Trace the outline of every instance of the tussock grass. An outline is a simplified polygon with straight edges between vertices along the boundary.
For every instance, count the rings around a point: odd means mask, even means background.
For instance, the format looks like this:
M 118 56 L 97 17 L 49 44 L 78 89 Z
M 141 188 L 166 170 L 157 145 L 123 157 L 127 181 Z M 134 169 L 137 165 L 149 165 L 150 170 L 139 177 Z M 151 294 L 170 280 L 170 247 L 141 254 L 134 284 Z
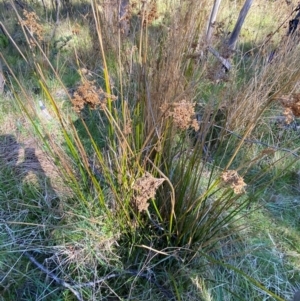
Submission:
M 91 2 L 82 31 L 80 24 L 71 24 L 74 44 L 68 50 L 54 44 L 58 53 L 51 53 L 51 42 L 44 41 L 41 19 L 27 17 L 15 9 L 25 44 L 18 48 L 20 55 L 38 87 L 37 97 L 24 86 L 25 75 L 12 68 L 3 54 L 9 73 L 7 84 L 18 107 L 39 144 L 30 140 L 23 142 L 11 134 L 1 135 L 0 145 L 2 206 L 1 211 L 1 266 L 0 285 L 5 299 L 76 300 L 123 299 L 156 300 L 168 299 L 175 300 L 284 300 L 291 297 L 299 280 L 290 276 L 294 258 L 283 261 L 281 256 L 292 250 L 295 258 L 299 251 L 297 247 L 291 248 L 287 242 L 282 249 L 279 241 L 285 236 L 297 245 L 297 226 L 288 233 L 285 229 L 295 217 L 286 209 L 287 226 L 283 225 L 277 242 L 271 224 L 254 222 L 254 216 L 282 209 L 276 201 L 276 209 L 261 202 L 261 197 L 276 185 L 284 171 L 287 176 L 298 163 L 297 145 L 287 139 L 275 138 L 278 133 L 275 124 L 270 126 L 264 117 L 280 107 L 279 97 L 296 92 L 300 74 L 296 66 L 297 48 L 292 41 L 278 48 L 271 64 L 263 54 L 244 66 L 244 58 L 237 52 L 234 62 L 234 69 L 225 82 L 212 82 L 210 74 L 219 69 L 215 58 L 208 54 L 204 44 L 198 45 L 203 53 L 199 60 L 194 58 L 195 46 L 204 34 L 207 23 L 211 1 L 200 3 L 190 0 L 181 2 L 167 1 L 164 6 L 143 2 L 130 6 L 124 27 L 118 26 L 117 13 L 107 8 L 105 2 Z M 93 43 L 89 47 L 81 33 L 88 30 Z M 70 58 L 62 65 L 60 56 Z M 268 232 L 259 237 L 255 230 Z M 61 43 L 67 43 L 62 36 Z

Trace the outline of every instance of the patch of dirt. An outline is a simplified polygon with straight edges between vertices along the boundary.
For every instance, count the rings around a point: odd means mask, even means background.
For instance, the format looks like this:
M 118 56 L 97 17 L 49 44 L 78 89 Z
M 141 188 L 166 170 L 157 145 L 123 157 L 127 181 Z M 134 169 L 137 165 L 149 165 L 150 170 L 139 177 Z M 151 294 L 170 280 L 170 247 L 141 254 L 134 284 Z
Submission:
M 53 162 L 43 150 L 39 147 L 37 142 L 32 138 L 22 140 L 11 134 L 0 135 L 0 168 L 3 167 L 9 168 L 21 182 L 30 182 L 35 185 L 39 185 L 46 190 L 50 197 L 64 196 L 69 195 L 70 191 L 66 187 L 62 180 L 58 169 Z

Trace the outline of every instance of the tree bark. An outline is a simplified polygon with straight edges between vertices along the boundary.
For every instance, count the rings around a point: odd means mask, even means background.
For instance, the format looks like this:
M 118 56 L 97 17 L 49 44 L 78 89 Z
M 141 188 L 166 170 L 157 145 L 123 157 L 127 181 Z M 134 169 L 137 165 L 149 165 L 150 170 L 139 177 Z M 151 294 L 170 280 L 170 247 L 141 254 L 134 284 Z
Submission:
M 240 12 L 238 19 L 234 28 L 227 43 L 228 48 L 232 51 L 235 49 L 237 40 L 244 22 L 246 17 L 253 2 L 253 0 L 246 0 L 243 7 Z
M 213 29 L 213 25 L 216 20 L 217 12 L 218 14 L 219 7 L 222 0 L 215 0 L 214 3 L 211 13 L 208 25 L 206 36 L 206 41 L 208 45 L 209 45 Z
M 118 0 L 120 1 L 119 6 L 119 25 L 122 33 L 126 36 L 128 35 L 130 31 L 130 27 L 128 17 L 129 19 L 129 7 L 130 3 L 129 0 Z
M 1 60 L 0 62 L 0 94 L 1 96 L 4 92 L 5 79 L 3 74 L 3 70 Z
M 233 55 L 240 32 L 243 25 L 246 17 L 251 7 L 253 0 L 246 0 L 240 12 L 238 19 L 232 32 L 229 38 L 226 43 L 224 43 L 220 53 L 219 53 L 211 47 L 207 48 L 221 63 L 215 68 L 214 73 L 211 77 L 214 81 L 218 81 L 223 80 L 227 77 L 226 73 L 231 69 L 230 59 Z M 216 0 L 215 5 L 217 1 L 219 0 Z

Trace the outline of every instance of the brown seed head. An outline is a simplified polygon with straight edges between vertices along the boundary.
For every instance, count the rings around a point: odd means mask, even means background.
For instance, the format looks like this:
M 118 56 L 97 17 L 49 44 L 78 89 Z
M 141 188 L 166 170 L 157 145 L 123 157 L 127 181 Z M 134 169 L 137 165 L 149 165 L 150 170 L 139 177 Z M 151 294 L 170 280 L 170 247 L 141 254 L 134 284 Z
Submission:
M 42 41 L 43 39 L 43 32 L 44 32 L 42 27 L 39 23 L 39 18 L 36 14 L 35 12 L 28 12 L 27 10 L 23 10 L 23 14 L 25 18 L 26 19 L 21 21 L 21 22 L 23 26 L 27 27 L 31 34 L 36 36 L 38 41 Z M 31 38 L 30 43 L 33 45 L 31 46 L 35 46 L 34 43 L 34 42 Z
M 284 115 L 286 119 L 285 121 L 288 125 L 289 124 L 294 120 L 294 117 L 300 117 L 300 93 L 295 93 L 290 96 L 288 96 L 284 95 L 279 98 L 278 99 L 284 108 L 284 110 L 283 115 Z
M 80 112 L 84 107 L 86 105 L 87 105 L 92 109 L 96 109 L 98 106 L 101 110 L 105 109 L 107 104 L 108 98 L 115 101 L 116 97 L 112 95 L 109 95 L 102 90 L 101 88 L 97 88 L 94 81 L 90 81 L 86 80 L 77 88 L 77 90 L 74 94 L 72 100 L 73 107 L 76 112 Z
M 133 188 L 135 190 L 134 203 L 139 212 L 145 211 L 147 210 L 149 205 L 148 200 L 154 198 L 157 190 L 159 186 L 163 183 L 165 179 L 161 178 L 154 178 L 150 173 L 146 172 L 145 175 L 144 175 L 136 180 L 134 185 Z
M 182 101 L 170 104 L 172 105 L 164 104 L 160 107 L 161 111 L 165 113 L 166 117 L 172 117 L 174 123 L 180 130 L 184 130 L 189 128 L 190 127 L 194 128 L 196 131 L 199 130 L 199 125 L 196 119 L 195 117 L 194 119 L 195 113 L 195 109 L 194 111 L 195 104 L 192 103 L 185 100 L 182 100 Z
M 229 184 L 236 194 L 240 194 L 244 192 L 245 190 L 246 184 L 243 179 L 243 178 L 238 175 L 237 171 L 233 170 L 227 170 L 222 173 L 221 178 L 225 184 Z

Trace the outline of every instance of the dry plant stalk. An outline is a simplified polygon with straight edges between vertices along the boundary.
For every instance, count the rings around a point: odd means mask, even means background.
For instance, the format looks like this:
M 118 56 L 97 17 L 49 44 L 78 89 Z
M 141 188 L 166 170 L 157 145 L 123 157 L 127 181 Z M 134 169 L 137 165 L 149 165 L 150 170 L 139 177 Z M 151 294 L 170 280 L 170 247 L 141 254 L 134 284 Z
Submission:
M 165 26 L 163 22 L 158 24 L 156 28 L 150 26 L 148 30 L 151 34 L 148 35 L 147 44 L 149 50 L 147 60 L 149 67 L 147 77 L 148 82 L 147 87 L 151 87 L 147 96 L 146 131 L 150 132 L 153 128 L 161 124 L 161 106 L 165 103 L 171 103 L 179 101 L 182 99 L 191 99 L 194 94 L 195 89 L 194 82 L 190 79 L 198 72 L 199 68 L 193 69 L 186 72 L 190 66 L 190 60 L 185 60 L 186 55 L 199 33 L 198 29 L 206 27 L 207 17 L 206 12 L 202 9 L 207 4 L 205 0 L 201 5 L 196 1 L 188 1 L 181 6 L 181 2 L 173 1 L 169 1 L 170 9 L 165 13 L 158 7 L 160 16 L 170 18 L 170 23 Z
M 239 194 L 244 193 L 245 191 L 246 184 L 241 176 L 239 176 L 236 170 L 227 170 L 222 173 L 221 178 L 225 184 L 228 184 L 234 191 L 234 193 Z
M 160 108 L 163 113 L 165 113 L 166 117 L 172 117 L 174 122 L 175 126 L 181 130 L 185 130 L 191 127 L 195 129 L 195 131 L 199 131 L 199 125 L 197 120 L 195 117 L 195 104 L 192 103 L 185 100 L 184 100 L 170 104 L 164 103 Z
M 134 184 L 133 188 L 136 192 L 134 196 L 133 202 L 139 212 L 145 211 L 147 210 L 149 205 L 148 200 L 154 198 L 157 190 L 159 186 L 163 183 L 165 179 L 161 178 L 154 178 L 150 173 L 146 172 L 143 176 L 137 179 Z
M 77 90 L 74 94 L 72 100 L 73 107 L 75 111 L 79 113 L 81 111 L 82 111 L 86 104 L 87 105 L 92 109 L 95 109 L 99 107 L 100 109 L 104 110 L 106 107 L 108 98 L 112 100 L 116 100 L 116 97 L 112 95 L 108 95 L 108 94 L 104 92 L 102 88 L 97 89 L 97 88 L 94 81 L 90 81 L 86 80 L 77 88 Z
M 127 101 L 124 101 L 123 104 L 123 125 L 122 125 L 124 137 L 125 136 L 132 134 L 133 128 L 133 121 L 131 117 L 131 113 L 129 107 L 127 106 L 129 106 Z

